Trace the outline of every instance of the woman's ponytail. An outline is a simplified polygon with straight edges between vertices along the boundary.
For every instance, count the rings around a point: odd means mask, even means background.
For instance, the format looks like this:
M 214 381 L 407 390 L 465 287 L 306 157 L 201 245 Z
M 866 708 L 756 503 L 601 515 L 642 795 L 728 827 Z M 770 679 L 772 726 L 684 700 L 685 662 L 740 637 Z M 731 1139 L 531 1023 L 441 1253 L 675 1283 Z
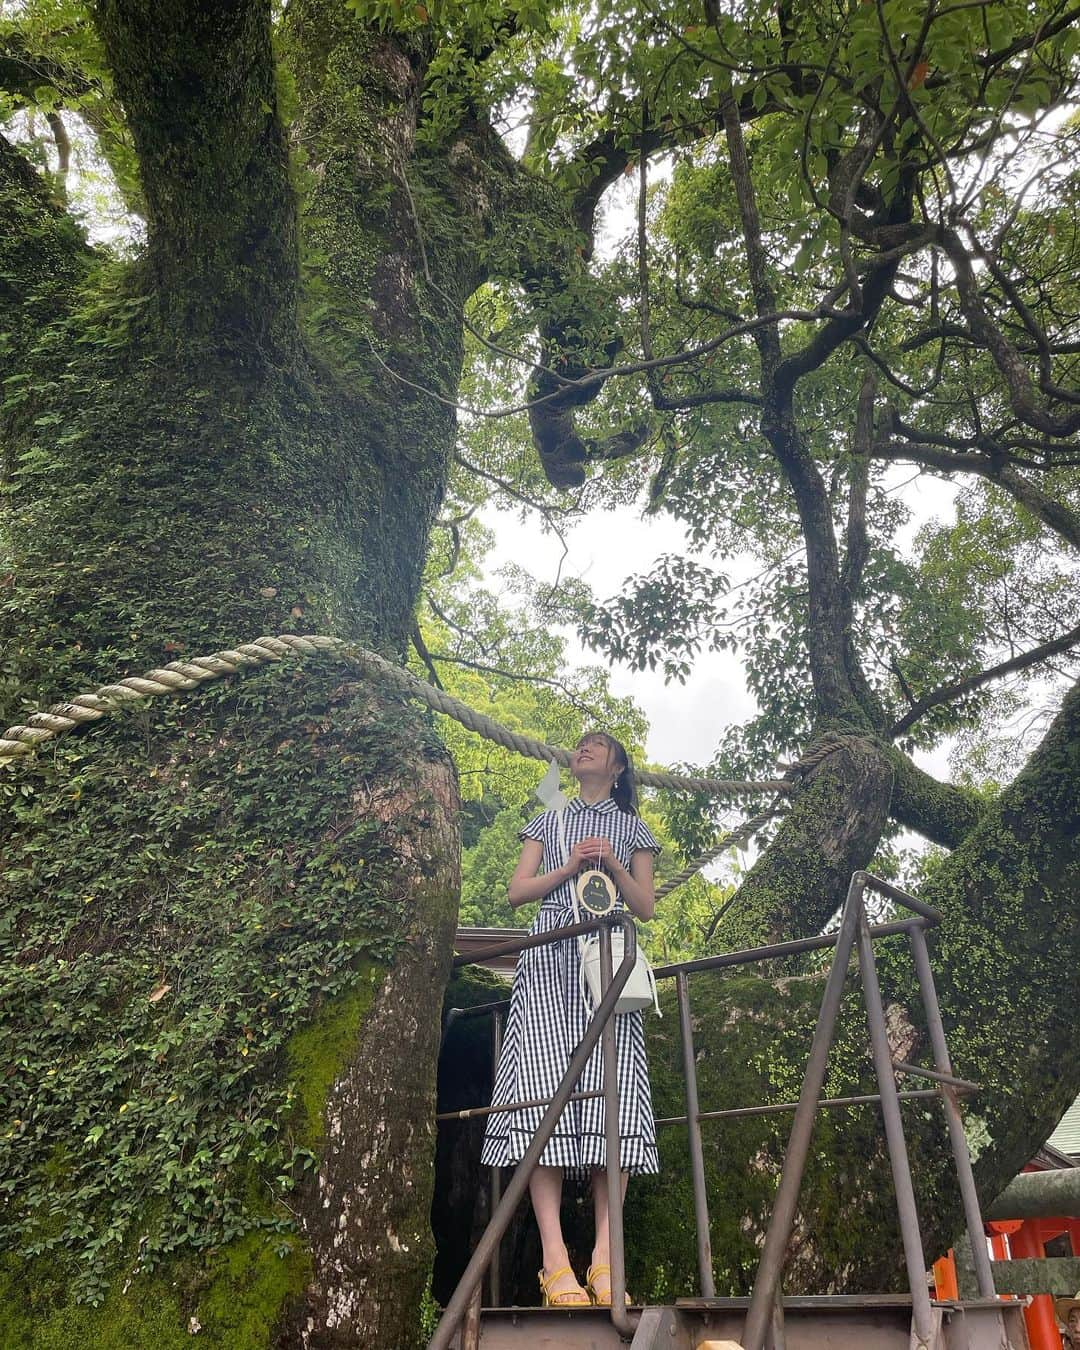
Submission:
M 632 762 L 624 747 L 614 738 L 609 737 L 608 739 L 617 756 L 622 762 L 622 766 L 615 780 L 612 791 L 612 797 L 617 807 L 623 812 L 638 815 L 637 785 Z

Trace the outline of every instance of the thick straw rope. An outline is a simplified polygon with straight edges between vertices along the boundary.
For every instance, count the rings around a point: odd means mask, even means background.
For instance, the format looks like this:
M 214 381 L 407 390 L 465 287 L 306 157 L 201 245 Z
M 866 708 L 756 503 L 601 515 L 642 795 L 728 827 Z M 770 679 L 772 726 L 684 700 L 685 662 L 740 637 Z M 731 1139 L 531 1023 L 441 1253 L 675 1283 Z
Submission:
M 392 685 L 485 738 L 528 757 L 569 766 L 570 752 L 511 730 L 377 654 L 329 636 L 284 634 L 264 637 L 208 656 L 174 661 L 138 676 L 131 676 L 30 715 L 26 723 L 9 727 L 0 738 L 0 767 L 9 766 L 35 752 L 42 743 L 84 723 L 98 719 L 143 699 L 195 689 L 203 683 L 293 656 L 331 654 Z M 669 894 L 730 848 L 744 847 L 764 825 L 786 807 L 784 799 L 807 771 L 838 748 L 848 737 L 830 734 L 794 765 L 787 767 L 783 780 L 726 780 L 678 775 L 663 771 L 634 771 L 638 782 L 647 786 L 700 792 L 717 798 L 773 792 L 773 803 L 729 833 L 658 889 L 657 900 Z
M 772 819 L 784 809 L 786 804 L 779 795 L 770 806 L 723 836 L 708 850 L 694 859 L 683 869 L 656 888 L 654 900 L 658 901 L 676 890 L 694 877 L 706 866 L 733 848 L 743 848 Z
M 524 756 L 569 766 L 570 752 L 505 727 L 375 653 L 352 646 L 337 638 L 320 635 L 301 636 L 285 634 L 274 637 L 267 636 L 208 656 L 175 661 L 139 676 L 128 677 L 31 715 L 25 724 L 9 727 L 0 738 L 0 766 L 34 752 L 40 744 L 83 723 L 97 719 L 142 699 L 194 689 L 203 683 L 292 656 L 326 653 L 338 656 L 368 674 L 385 681 L 478 734 Z M 644 785 L 727 797 L 764 793 L 788 793 L 793 789 L 791 780 L 757 782 L 684 776 L 661 771 L 638 771 L 635 778 Z

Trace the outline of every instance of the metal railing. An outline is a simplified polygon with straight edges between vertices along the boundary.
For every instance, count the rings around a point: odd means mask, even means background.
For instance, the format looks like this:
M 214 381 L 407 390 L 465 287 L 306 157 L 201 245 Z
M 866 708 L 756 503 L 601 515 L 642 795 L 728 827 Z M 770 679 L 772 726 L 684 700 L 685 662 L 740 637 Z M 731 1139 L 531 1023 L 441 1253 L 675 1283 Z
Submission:
M 953 1075 L 924 933 L 942 920 L 940 912 L 866 871 L 855 872 L 835 932 L 655 968 L 655 979 L 675 979 L 687 1114 L 657 1119 L 656 1125 L 687 1124 L 702 1297 L 715 1297 L 701 1122 L 794 1111 L 794 1117 L 741 1340 L 745 1350 L 763 1350 L 768 1337 L 817 1110 L 873 1103 L 881 1104 L 911 1297 L 913 1349 L 931 1345 L 934 1321 L 910 1167 L 900 1113 L 901 1100 L 940 1098 L 943 1104 L 980 1297 L 996 1297 L 959 1105 L 960 1096 L 978 1090 L 978 1085 Z M 688 980 L 695 973 L 785 958 L 834 947 L 834 951 L 798 1101 L 707 1111 L 700 1110 Z M 568 1101 L 598 1095 L 573 1090 L 595 1045 L 603 1038 L 605 1118 L 611 1246 L 612 1320 L 622 1336 L 631 1337 L 635 1323 L 624 1308 L 625 1268 L 622 1235 L 622 1197 L 618 1166 L 618 1100 L 612 1011 L 637 955 L 631 917 L 623 915 L 514 940 L 454 962 L 461 966 L 540 944 L 596 931 L 601 933 L 603 997 L 530 1146 L 500 1197 L 498 1169 L 492 1169 L 492 1217 L 429 1345 L 429 1350 L 445 1350 L 471 1303 L 478 1310 L 480 1282 L 490 1267 L 494 1303 L 499 1301 L 498 1246 L 539 1157 Z M 891 1058 L 873 947 L 876 939 L 906 934 L 912 955 L 933 1057 L 933 1070 Z M 821 1094 L 852 953 L 857 955 L 878 1093 L 822 1099 Z M 865 893 L 870 889 L 908 911 L 908 918 L 871 926 L 866 912 Z M 493 1048 L 497 1062 L 505 1000 L 450 1013 L 454 1017 L 493 1014 Z M 625 933 L 624 962 L 612 973 L 610 928 L 618 923 Z M 537 1102 L 444 1113 L 439 1120 L 466 1119 Z M 929 1080 L 929 1088 L 897 1089 L 896 1074 Z

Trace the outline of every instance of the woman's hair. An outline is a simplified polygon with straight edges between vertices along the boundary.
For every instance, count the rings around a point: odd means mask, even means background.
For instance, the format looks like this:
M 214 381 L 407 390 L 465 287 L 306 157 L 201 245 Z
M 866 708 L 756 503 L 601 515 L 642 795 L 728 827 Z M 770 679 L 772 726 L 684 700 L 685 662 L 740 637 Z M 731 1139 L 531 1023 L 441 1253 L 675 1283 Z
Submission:
M 608 733 L 602 732 L 589 732 L 581 739 L 594 738 L 601 740 L 614 755 L 619 768 L 611 794 L 616 805 L 622 812 L 638 815 L 637 786 L 631 759 L 623 745 Z

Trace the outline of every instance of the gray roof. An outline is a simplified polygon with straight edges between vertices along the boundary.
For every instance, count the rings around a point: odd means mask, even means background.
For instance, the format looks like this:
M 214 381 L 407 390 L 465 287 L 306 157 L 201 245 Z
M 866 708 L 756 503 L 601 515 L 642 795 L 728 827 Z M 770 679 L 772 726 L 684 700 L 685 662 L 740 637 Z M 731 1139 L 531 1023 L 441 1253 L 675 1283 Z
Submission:
M 1047 1142 L 1052 1147 L 1067 1155 L 1080 1155 L 1080 1097 L 1068 1109 Z

